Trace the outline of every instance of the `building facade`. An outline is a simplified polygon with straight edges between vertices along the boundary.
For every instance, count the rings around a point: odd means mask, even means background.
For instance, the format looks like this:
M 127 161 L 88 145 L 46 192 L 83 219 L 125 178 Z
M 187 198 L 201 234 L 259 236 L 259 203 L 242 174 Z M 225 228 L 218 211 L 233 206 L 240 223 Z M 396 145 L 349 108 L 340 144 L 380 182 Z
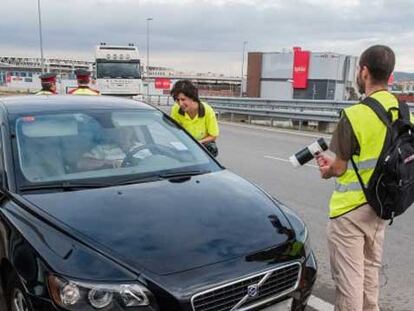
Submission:
M 23 57 L 14 57 L 0 56 L 0 86 L 4 86 L 10 89 L 34 91 L 40 89 L 41 85 L 39 77 L 42 71 L 41 60 L 40 58 Z M 76 86 L 76 82 L 72 83 L 71 81 L 75 81 L 74 71 L 77 69 L 82 69 L 93 70 L 93 62 L 77 60 L 71 60 L 51 58 L 45 58 L 44 60 L 45 72 L 55 72 L 58 76 L 58 87 L 65 88 L 66 84 L 72 84 Z
M 241 79 L 238 77 L 226 76 L 209 72 L 209 73 L 188 72 L 178 71 L 172 68 L 157 66 L 149 66 L 149 75 L 144 77 L 143 85 L 145 90 L 148 88 L 148 93 L 154 95 L 169 94 L 170 90 L 175 82 L 181 79 L 189 79 L 197 85 L 201 96 L 239 96 Z M 35 92 L 40 89 L 41 85 L 39 77 L 41 73 L 41 58 L 32 58 L 0 56 L 0 87 L 13 91 Z M 76 87 L 77 83 L 75 78 L 74 71 L 81 68 L 94 72 L 94 63 L 90 61 L 57 59 L 53 58 L 45 58 L 44 61 L 46 71 L 57 73 L 57 88 L 59 93 L 64 94 L 70 89 Z M 96 80 L 92 80 L 92 85 Z M 146 90 L 143 94 L 147 94 Z
M 252 52 L 248 54 L 248 63 L 246 93 L 246 97 L 255 97 L 286 100 L 297 99 L 322 100 L 342 100 L 357 99 L 355 80 L 358 58 L 353 56 L 327 52 L 326 53 L 303 51 L 299 48 L 295 48 L 290 52 L 273 52 L 269 53 L 259 52 Z

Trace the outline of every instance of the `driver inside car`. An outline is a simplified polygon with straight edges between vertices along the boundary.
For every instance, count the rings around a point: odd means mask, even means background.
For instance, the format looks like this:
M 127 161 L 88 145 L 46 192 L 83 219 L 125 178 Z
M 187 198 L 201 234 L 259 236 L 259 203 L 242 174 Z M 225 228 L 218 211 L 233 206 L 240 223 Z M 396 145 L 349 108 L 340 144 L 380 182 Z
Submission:
M 113 168 L 117 168 L 123 166 L 130 166 L 135 163 L 130 163 L 131 159 L 128 160 L 128 155 L 131 155 L 132 160 L 137 160 L 145 158 L 151 155 L 151 153 L 148 149 L 144 149 L 134 152 L 135 149 L 145 146 L 137 140 L 136 135 L 133 128 L 129 127 L 122 127 L 118 128 L 109 129 L 107 134 L 105 132 L 105 137 L 101 138 L 99 143 L 95 145 L 92 149 L 83 154 L 77 165 L 79 170 L 91 170 Z

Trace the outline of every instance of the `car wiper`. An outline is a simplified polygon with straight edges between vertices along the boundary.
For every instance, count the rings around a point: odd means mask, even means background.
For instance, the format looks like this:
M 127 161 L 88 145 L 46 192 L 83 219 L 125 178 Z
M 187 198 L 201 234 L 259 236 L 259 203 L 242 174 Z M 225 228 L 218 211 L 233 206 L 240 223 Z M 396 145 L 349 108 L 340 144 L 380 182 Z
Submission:
M 161 179 L 160 176 L 156 175 L 150 175 L 152 176 L 139 177 L 135 177 L 119 180 L 121 181 L 116 182 L 113 184 L 114 186 L 123 185 L 133 184 L 149 182 L 156 181 Z
M 49 190 L 60 189 L 64 190 L 87 189 L 97 188 L 108 187 L 113 186 L 113 184 L 106 183 L 102 183 L 80 182 L 58 182 L 60 183 L 53 182 L 55 183 L 50 183 L 38 184 L 21 186 L 19 189 L 21 191 L 44 190 Z
M 173 178 L 188 177 L 205 174 L 211 172 L 208 170 L 189 170 L 185 171 L 180 171 L 161 173 L 159 176 L 162 178 L 167 178 L 165 179 Z
M 164 179 L 183 178 L 189 178 L 192 176 L 199 175 L 211 172 L 207 170 L 191 170 L 189 171 L 180 171 L 164 173 L 154 175 L 144 176 L 139 177 L 135 176 L 134 177 L 121 179 L 118 181 L 114 182 L 107 186 L 117 186 L 142 183 L 157 181 Z

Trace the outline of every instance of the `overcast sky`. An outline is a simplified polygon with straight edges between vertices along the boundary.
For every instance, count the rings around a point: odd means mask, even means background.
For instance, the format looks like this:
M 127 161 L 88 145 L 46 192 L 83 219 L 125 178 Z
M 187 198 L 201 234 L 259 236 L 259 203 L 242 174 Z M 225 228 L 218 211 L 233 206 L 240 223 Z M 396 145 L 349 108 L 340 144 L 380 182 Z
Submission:
M 388 44 L 397 52 L 397 70 L 414 72 L 414 0 L 408 0 L 205 0 L 41 0 L 45 57 L 79 58 L 86 60 L 93 60 L 94 45 L 104 42 L 118 44 L 137 43 L 144 61 L 146 60 L 146 18 L 154 18 L 150 23 L 150 64 L 170 67 L 180 70 L 240 75 L 243 41 L 248 41 L 247 51 L 280 51 L 297 46 L 313 51 L 330 51 L 358 55 L 368 46 L 374 44 Z M 40 56 L 39 47 L 37 0 L 1 0 L 0 23 L 0 56 Z

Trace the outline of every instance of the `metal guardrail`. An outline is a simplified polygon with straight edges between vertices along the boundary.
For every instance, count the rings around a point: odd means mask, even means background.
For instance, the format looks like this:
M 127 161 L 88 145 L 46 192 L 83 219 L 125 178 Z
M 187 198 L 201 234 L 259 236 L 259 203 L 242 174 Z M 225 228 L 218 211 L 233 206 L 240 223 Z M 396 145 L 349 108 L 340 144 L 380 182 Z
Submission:
M 345 102 L 319 101 L 300 100 L 277 100 L 254 98 L 236 98 L 214 97 L 205 97 L 209 104 L 213 106 L 218 113 L 227 113 L 241 115 L 246 115 L 250 117 L 254 116 L 264 118 L 289 120 L 302 121 L 335 122 L 338 120 L 341 110 L 355 103 Z
M 133 99 L 142 101 L 152 105 L 161 106 L 171 106 L 175 103 L 174 102 L 171 96 L 167 95 L 153 94 L 148 95 L 144 94 L 139 94 L 135 96 L 134 95 Z
M 339 118 L 341 110 L 356 103 L 356 101 L 342 101 L 320 100 L 281 100 L 254 98 L 219 97 L 202 97 L 202 99 L 208 102 L 216 111 L 219 115 L 226 113 L 233 115 L 242 115 L 247 116 L 250 120 L 253 116 L 264 118 L 303 121 L 332 122 L 337 122 Z M 169 106 L 174 103 L 172 97 L 165 95 L 141 95 L 143 100 L 151 104 L 161 106 Z M 414 114 L 414 103 L 410 103 L 410 110 Z
M 355 101 L 343 101 L 321 100 L 279 100 L 273 99 L 255 98 L 233 97 L 213 97 L 202 97 L 209 102 L 220 103 L 224 104 L 225 103 L 254 106 L 261 106 L 265 105 L 269 107 L 269 106 L 282 107 L 315 108 L 325 110 L 340 108 L 341 109 L 345 108 L 357 102 Z

